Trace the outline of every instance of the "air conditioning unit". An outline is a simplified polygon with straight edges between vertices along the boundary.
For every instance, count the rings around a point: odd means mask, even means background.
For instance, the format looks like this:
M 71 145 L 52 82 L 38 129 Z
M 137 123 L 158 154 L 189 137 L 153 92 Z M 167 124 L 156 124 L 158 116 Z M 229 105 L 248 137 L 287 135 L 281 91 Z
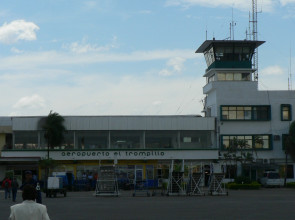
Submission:
M 280 141 L 280 135 L 274 135 L 274 141 Z

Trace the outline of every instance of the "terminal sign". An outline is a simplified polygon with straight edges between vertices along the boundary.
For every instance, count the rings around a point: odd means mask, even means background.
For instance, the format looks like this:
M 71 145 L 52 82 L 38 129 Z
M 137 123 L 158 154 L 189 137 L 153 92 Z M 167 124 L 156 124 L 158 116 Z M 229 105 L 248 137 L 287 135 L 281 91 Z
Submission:
M 165 157 L 165 151 L 62 151 L 58 153 L 60 154 L 58 155 L 54 155 L 54 157 L 58 157 L 58 159 L 65 159 L 63 160 L 72 159 L 76 160 L 101 159 L 164 159 Z M 53 152 L 56 153 L 58 152 Z

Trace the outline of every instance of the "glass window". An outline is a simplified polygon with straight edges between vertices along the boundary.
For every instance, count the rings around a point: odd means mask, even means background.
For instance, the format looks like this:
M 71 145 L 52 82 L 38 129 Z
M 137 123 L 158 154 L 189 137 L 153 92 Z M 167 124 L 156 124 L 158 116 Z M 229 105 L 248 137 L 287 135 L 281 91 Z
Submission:
M 213 75 L 208 78 L 208 83 L 214 81 L 214 79 L 215 75 Z
M 291 105 L 287 104 L 282 104 L 281 107 L 281 120 L 284 121 L 290 121 L 292 120 Z
M 108 147 L 108 131 L 76 131 L 76 142 L 77 146 L 75 146 L 79 149 L 107 149 Z
M 217 80 L 220 81 L 225 81 L 223 80 L 230 81 L 250 81 L 250 73 L 218 73 L 217 76 Z
M 265 121 L 270 120 L 270 106 L 227 106 L 222 106 L 221 109 L 221 120 L 261 120 Z
M 74 131 L 66 131 L 64 135 L 64 140 L 62 146 L 61 144 L 61 149 L 74 149 Z
M 218 80 L 221 81 L 225 80 L 226 78 L 226 74 L 224 73 L 218 73 Z
M 255 148 L 265 149 L 269 148 L 269 136 L 265 136 L 266 135 L 262 136 L 255 136 L 255 140 L 254 138 L 255 144 Z
M 210 48 L 209 50 L 204 53 L 204 55 L 206 60 L 207 66 L 209 66 L 215 61 L 214 57 L 213 48 Z
M 139 131 L 111 131 L 111 148 L 116 149 L 134 149 L 143 148 L 143 132 Z
M 180 148 L 187 149 L 200 149 L 207 148 L 211 146 L 212 146 L 211 137 L 211 132 L 209 131 L 180 131 Z
M 233 81 L 233 75 L 235 74 L 231 73 L 226 73 L 226 80 L 229 81 Z
M 14 132 L 14 149 L 37 149 L 38 147 L 38 131 L 18 131 Z
M 242 73 L 241 76 L 241 80 L 246 81 L 250 81 L 250 75 L 251 77 L 250 73 Z
M 158 149 L 165 148 L 177 148 L 178 143 L 177 132 L 175 131 L 146 131 L 145 134 L 145 145 L 147 149 L 155 149 L 160 148 Z
M 242 76 L 241 73 L 235 73 L 234 76 L 234 80 L 237 81 L 241 81 L 242 80 Z
M 231 146 L 235 146 L 235 144 L 237 144 L 237 148 L 250 149 L 252 149 L 254 145 L 255 147 L 255 149 L 270 149 L 270 135 L 245 135 L 231 136 L 223 135 L 221 139 L 223 148 L 225 149 Z M 242 146 L 238 145 L 242 143 L 243 144 Z
M 253 119 L 256 120 L 268 120 L 270 119 L 269 110 L 270 107 L 268 106 L 255 106 L 257 107 L 253 107 Z

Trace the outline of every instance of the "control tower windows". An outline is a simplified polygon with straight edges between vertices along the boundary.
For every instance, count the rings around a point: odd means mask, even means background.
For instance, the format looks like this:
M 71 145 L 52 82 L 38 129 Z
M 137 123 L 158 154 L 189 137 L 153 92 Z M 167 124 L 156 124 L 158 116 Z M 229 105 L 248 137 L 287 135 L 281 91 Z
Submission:
M 213 49 L 214 48 L 210 48 L 208 51 L 204 52 L 205 59 L 207 64 L 207 66 L 209 66 L 214 62 L 215 62 L 214 54 Z
M 234 47 L 224 46 L 216 46 L 215 51 L 215 57 L 217 61 L 250 61 L 251 59 L 251 53 L 250 48 L 246 46 L 247 47 L 238 46 Z
M 217 76 L 217 80 L 220 81 L 250 81 L 251 77 L 250 73 L 218 73 Z

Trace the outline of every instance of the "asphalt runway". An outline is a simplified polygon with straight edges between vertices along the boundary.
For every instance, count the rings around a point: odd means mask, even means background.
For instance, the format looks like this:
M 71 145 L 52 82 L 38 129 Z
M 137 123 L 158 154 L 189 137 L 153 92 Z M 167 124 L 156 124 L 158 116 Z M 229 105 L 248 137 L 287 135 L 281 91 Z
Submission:
M 286 189 L 283 188 L 279 189 L 243 190 L 233 191 L 229 191 L 229 196 L 161 196 L 160 193 L 153 197 L 140 196 L 132 197 L 132 191 L 122 191 L 120 197 L 97 197 L 93 196 L 93 192 L 68 192 L 67 197 L 59 196 L 56 198 L 45 198 L 43 193 L 43 204 L 47 206 L 48 212 L 51 220 L 76 220 L 121 219 L 137 219 L 135 220 L 144 219 L 159 219 L 163 220 L 167 219 L 171 220 L 178 219 L 212 219 L 216 220 L 225 219 L 235 219 L 233 220 L 244 219 L 258 220 L 269 219 L 282 220 L 295 219 L 295 189 Z M 10 211 L 9 207 L 14 204 L 11 200 L 5 200 L 3 190 L 0 193 L 0 220 L 7 220 Z M 21 202 L 19 192 L 17 202 Z

